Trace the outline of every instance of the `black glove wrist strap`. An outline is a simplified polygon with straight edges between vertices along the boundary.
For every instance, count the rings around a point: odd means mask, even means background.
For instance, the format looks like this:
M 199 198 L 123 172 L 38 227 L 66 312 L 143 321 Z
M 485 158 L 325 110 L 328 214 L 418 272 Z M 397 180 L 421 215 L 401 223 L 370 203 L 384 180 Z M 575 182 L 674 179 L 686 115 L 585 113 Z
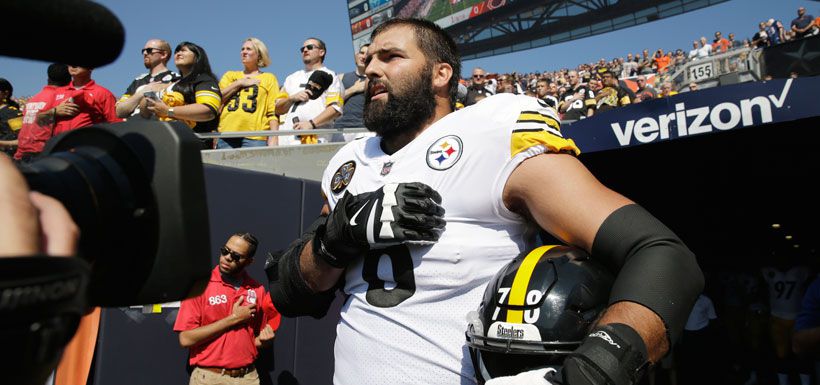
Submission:
M 342 260 L 333 255 L 330 251 L 328 251 L 322 239 L 323 239 L 326 229 L 326 225 L 320 225 L 316 230 L 312 243 L 312 250 L 314 257 L 318 258 L 333 267 L 342 269 L 347 267 L 349 261 Z
M 620 385 L 637 384 L 650 363 L 647 359 L 647 349 L 640 335 L 632 328 L 624 324 L 608 324 L 594 328 L 582 344 L 571 356 L 586 362 L 606 378 L 608 384 Z

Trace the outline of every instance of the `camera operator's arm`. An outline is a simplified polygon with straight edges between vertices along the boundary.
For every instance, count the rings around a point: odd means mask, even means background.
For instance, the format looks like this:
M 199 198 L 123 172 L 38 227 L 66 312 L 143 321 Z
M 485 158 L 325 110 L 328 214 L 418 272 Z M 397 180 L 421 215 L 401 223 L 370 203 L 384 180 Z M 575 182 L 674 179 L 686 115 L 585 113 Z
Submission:
M 35 255 L 43 253 L 58 256 L 70 256 L 75 254 L 79 234 L 79 230 L 62 204 L 53 198 L 36 192 L 30 192 L 24 179 L 8 158 L 0 155 L 0 211 L 6 215 L 6 224 L 0 234 L 0 257 L 9 256 L 22 256 Z
M 244 300 L 244 296 L 240 296 L 234 304 L 230 315 L 213 323 L 205 325 L 189 330 L 181 331 L 179 335 L 179 342 L 182 347 L 188 348 L 210 340 L 218 336 L 234 326 L 247 322 L 256 315 L 256 304 L 243 305 Z M 198 300 L 197 297 L 191 300 Z

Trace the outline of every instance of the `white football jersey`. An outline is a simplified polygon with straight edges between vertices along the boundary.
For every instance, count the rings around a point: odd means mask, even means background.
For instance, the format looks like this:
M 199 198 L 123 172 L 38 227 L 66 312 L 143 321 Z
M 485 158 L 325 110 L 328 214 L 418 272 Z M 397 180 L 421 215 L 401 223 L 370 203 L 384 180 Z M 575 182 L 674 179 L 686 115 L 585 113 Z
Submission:
M 323 176 L 322 188 L 332 209 L 347 190 L 354 195 L 377 190 L 386 183 L 423 182 L 441 194 L 446 227 L 439 241 L 431 246 L 401 245 L 371 252 L 367 257 L 351 265 L 346 272 L 344 290 L 349 296 L 342 309 L 335 347 L 335 384 L 471 384 L 475 383 L 472 365 L 465 345 L 466 313 L 478 308 L 487 283 L 505 264 L 531 245 L 532 230 L 522 218 L 508 210 L 502 201 L 502 192 L 509 174 L 525 159 L 546 152 L 579 153 L 573 142 L 560 136 L 558 117 L 552 108 L 534 98 L 509 94 L 490 97 L 474 105 L 449 114 L 426 129 L 405 147 L 390 155 L 382 151 L 379 137 L 357 140 L 346 145 L 332 158 Z
M 800 310 L 802 298 L 808 285 L 811 274 L 810 268 L 806 266 L 795 266 L 784 271 L 771 267 L 765 267 L 761 269 L 763 275 L 768 285 L 771 314 L 776 317 L 788 320 L 794 320 L 797 316 Z

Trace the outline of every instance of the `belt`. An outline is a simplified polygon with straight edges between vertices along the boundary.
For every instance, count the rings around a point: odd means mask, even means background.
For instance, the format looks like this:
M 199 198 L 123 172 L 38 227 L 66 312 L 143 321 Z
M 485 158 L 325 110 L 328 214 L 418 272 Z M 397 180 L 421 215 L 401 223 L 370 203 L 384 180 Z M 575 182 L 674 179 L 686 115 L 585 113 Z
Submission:
M 198 366 L 198 368 L 208 371 L 216 373 L 222 375 L 226 375 L 232 377 L 242 377 L 254 370 L 255 368 L 253 364 L 247 366 L 239 368 L 232 368 L 234 369 L 215 367 L 208 367 Z

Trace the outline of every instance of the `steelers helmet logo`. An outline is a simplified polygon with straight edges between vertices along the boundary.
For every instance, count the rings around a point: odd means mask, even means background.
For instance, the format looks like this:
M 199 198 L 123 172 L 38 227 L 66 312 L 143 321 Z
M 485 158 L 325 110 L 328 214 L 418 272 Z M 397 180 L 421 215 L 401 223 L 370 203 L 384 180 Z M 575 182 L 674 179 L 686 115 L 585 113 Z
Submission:
M 452 135 L 448 135 L 437 140 L 428 148 L 426 160 L 429 167 L 435 170 L 443 171 L 449 169 L 460 159 L 463 149 L 462 141 L 458 136 Z
M 355 161 L 349 161 L 345 163 L 335 172 L 331 181 L 331 189 L 334 194 L 338 194 L 345 190 L 349 184 L 354 174 L 356 169 L 356 165 Z

